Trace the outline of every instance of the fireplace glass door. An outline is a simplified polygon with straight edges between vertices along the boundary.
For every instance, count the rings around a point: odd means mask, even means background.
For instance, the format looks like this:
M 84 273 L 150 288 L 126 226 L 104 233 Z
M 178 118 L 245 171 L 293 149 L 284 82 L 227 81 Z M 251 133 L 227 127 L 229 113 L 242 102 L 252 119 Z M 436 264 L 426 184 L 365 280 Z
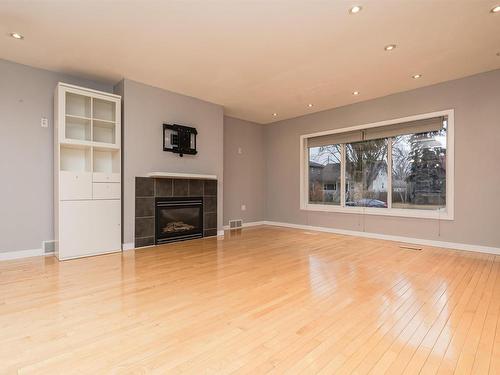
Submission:
M 156 198 L 156 243 L 158 244 L 170 242 L 176 240 L 197 238 L 203 236 L 203 209 L 202 198 Z

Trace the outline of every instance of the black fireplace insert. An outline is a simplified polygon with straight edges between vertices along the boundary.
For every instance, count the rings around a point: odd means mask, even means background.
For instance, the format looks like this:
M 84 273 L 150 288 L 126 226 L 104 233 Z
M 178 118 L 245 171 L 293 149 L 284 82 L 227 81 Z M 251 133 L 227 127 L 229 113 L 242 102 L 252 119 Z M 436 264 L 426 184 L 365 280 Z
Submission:
M 175 241 L 199 238 L 203 237 L 203 197 L 184 197 L 180 198 L 164 197 L 157 197 L 155 200 L 155 208 L 156 212 L 155 219 L 155 224 L 156 228 L 155 235 L 155 244 L 161 244 Z

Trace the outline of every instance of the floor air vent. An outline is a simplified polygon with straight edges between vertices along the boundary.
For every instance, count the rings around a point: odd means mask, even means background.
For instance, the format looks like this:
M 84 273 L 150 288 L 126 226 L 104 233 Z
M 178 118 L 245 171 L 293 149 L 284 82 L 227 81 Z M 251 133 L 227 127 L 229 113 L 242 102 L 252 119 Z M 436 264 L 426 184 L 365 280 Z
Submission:
M 241 219 L 237 219 L 239 220 L 230 220 L 229 223 L 229 230 L 236 229 L 242 228 L 242 224 L 243 224 Z
M 42 241 L 42 249 L 44 254 L 49 254 L 54 253 L 55 249 L 55 241 L 53 240 L 49 241 Z
M 403 249 L 419 251 L 420 251 L 423 249 L 420 247 L 408 245 L 400 245 L 399 247 Z

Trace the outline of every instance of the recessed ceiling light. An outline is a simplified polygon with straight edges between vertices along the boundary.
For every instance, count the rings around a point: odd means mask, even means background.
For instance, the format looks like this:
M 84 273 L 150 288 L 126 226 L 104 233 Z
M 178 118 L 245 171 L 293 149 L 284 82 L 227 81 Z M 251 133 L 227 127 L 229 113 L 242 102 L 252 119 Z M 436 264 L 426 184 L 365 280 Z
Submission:
M 395 44 L 391 44 L 386 46 L 383 48 L 387 51 L 390 51 L 395 49 L 396 47 L 396 45 Z
M 276 113 L 271 114 L 275 117 L 279 114 Z
M 496 5 L 498 6 L 493 7 L 491 10 L 492 13 L 499 13 L 500 11 L 500 5 Z
M 358 5 L 351 7 L 349 11 L 349 13 L 354 14 L 355 14 L 361 11 L 362 9 L 362 7 Z
M 24 36 L 16 32 L 12 32 L 11 34 L 10 32 L 10 36 L 14 38 L 19 40 L 24 39 Z
M 313 104 L 311 103 L 309 104 L 308 105 L 309 108 L 313 107 Z
M 360 94 L 359 91 L 354 91 L 352 94 L 356 96 Z
M 414 79 L 418 79 L 422 77 L 422 75 L 420 74 L 416 74 L 411 77 Z

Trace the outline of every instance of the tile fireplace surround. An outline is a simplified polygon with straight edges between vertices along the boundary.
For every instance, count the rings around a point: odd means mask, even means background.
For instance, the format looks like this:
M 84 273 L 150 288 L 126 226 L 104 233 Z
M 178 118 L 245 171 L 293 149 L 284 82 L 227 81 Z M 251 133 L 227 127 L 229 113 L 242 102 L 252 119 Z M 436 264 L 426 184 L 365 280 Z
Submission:
M 135 247 L 141 247 L 155 245 L 155 197 L 172 197 L 176 198 L 185 197 L 203 197 L 203 210 L 204 214 L 203 223 L 203 233 L 204 237 L 213 236 L 217 236 L 217 180 L 211 179 L 160 178 L 150 177 L 135 177 Z

